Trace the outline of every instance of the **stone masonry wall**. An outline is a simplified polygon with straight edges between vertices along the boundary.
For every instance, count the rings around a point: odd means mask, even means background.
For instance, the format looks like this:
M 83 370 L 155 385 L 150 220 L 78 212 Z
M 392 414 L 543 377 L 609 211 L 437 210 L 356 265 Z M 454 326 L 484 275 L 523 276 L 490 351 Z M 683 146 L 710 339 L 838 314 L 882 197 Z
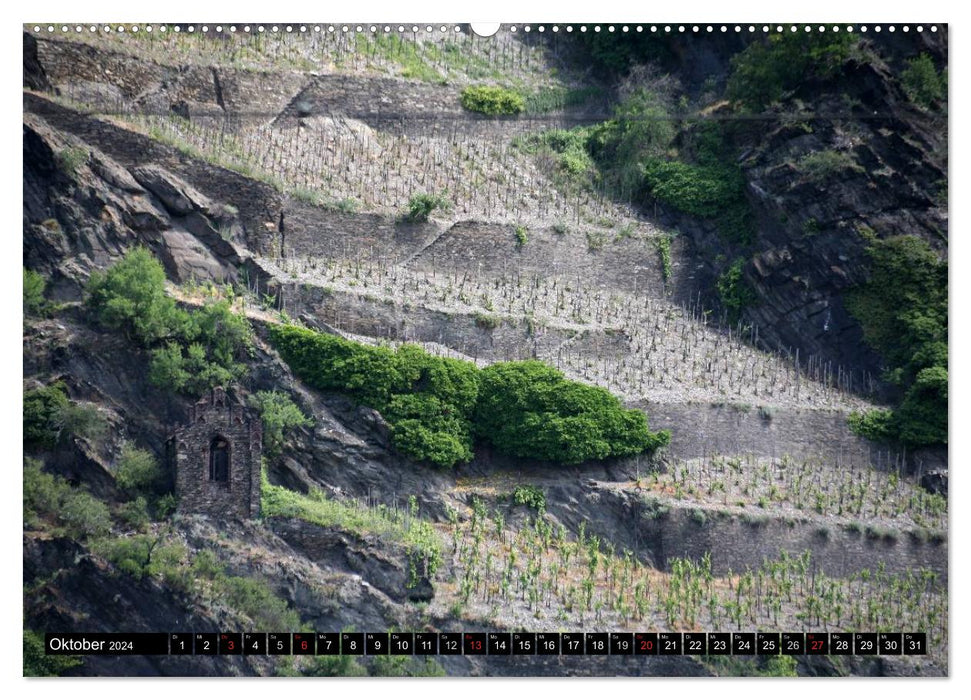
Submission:
M 190 411 L 189 423 L 176 431 L 173 438 L 176 467 L 176 489 L 180 512 L 206 514 L 214 517 L 252 518 L 260 512 L 260 473 L 262 446 L 262 424 L 245 407 L 230 400 L 224 391 L 218 388 L 213 390 L 210 396 L 197 402 Z M 227 483 L 215 482 L 209 480 L 210 444 L 218 435 L 229 442 L 229 479 Z

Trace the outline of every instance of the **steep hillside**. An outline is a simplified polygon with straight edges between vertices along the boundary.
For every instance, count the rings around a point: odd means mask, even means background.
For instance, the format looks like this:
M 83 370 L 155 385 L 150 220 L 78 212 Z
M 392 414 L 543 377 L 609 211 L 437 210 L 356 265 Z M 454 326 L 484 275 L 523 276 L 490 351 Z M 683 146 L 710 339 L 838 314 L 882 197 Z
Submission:
M 491 42 L 463 32 L 411 37 L 328 34 L 256 37 L 45 35 L 24 35 L 24 580 L 26 672 L 77 675 L 947 675 L 948 498 L 920 486 L 927 471 L 946 469 L 946 446 L 909 440 L 915 403 L 941 357 L 896 361 L 879 328 L 848 308 L 873 310 L 881 242 L 908 235 L 946 260 L 946 142 L 939 95 L 919 99 L 901 76 L 919 54 L 947 67 L 945 41 L 862 42 L 832 70 L 790 86 L 757 107 L 738 84 L 755 43 L 729 41 L 605 53 L 594 42 L 504 33 Z M 178 631 L 202 631 L 920 630 L 928 632 L 929 657 L 796 657 L 793 664 L 686 656 L 530 657 L 83 657 L 58 665 L 36 651 L 43 631 Z M 215 385 L 263 417 L 262 517 L 244 522 L 178 508 L 170 437 Z M 678 186 L 684 173 L 708 177 L 730 194 L 713 204 L 686 205 Z M 485 83 L 499 87 L 513 114 L 492 115 L 465 90 Z M 642 129 L 655 109 L 667 110 L 663 149 Z M 860 421 L 888 414 L 897 422 L 882 431 L 859 429 Z M 612 166 L 633 152 L 637 183 Z M 282 329 L 299 327 L 300 347 L 284 343 Z

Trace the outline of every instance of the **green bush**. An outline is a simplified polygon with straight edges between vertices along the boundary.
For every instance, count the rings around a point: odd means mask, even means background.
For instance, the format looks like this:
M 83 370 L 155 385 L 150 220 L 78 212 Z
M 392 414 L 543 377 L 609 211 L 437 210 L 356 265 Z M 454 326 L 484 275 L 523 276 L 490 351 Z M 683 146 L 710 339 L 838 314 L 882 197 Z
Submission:
M 60 150 L 55 157 L 58 167 L 64 174 L 73 179 L 77 174 L 78 169 L 88 161 L 90 153 L 82 147 L 71 147 Z
M 105 503 L 85 492 L 72 490 L 64 499 L 60 513 L 60 517 L 66 528 L 68 534 L 75 539 L 82 539 L 92 536 L 96 537 L 105 535 L 110 531 L 111 525 L 110 511 Z
M 382 347 L 372 347 L 287 324 L 270 328 L 270 340 L 295 373 L 315 388 L 344 393 L 381 412 L 391 425 L 395 447 L 412 459 L 446 467 L 471 459 L 475 436 L 512 455 L 572 463 L 593 459 L 637 454 L 667 444 L 668 433 L 649 433 L 643 413 L 625 410 L 608 391 L 566 380 L 561 373 L 538 362 L 501 363 L 480 371 L 470 362 L 433 357 L 416 346 L 406 345 L 395 351 Z M 513 399 L 521 403 L 511 414 Z
M 55 445 L 58 439 L 59 435 L 56 425 L 57 417 L 70 403 L 61 382 L 47 386 L 25 391 L 23 397 L 23 438 L 25 447 L 51 447 Z
M 244 315 L 233 311 L 228 300 L 210 301 L 200 309 L 190 312 L 182 309 L 166 294 L 164 269 L 146 248 L 135 248 L 105 273 L 93 273 L 87 288 L 89 309 L 106 327 L 123 330 L 129 339 L 151 351 L 149 379 L 157 386 L 195 396 L 214 386 L 231 384 L 245 373 L 244 359 L 252 349 L 252 330 Z
M 721 301 L 727 312 L 729 321 L 733 323 L 738 321 L 743 310 L 755 302 L 757 298 L 755 292 L 744 277 L 743 270 L 744 262 L 743 258 L 738 258 L 716 279 L 716 287 Z
M 656 449 L 668 443 L 669 435 L 665 431 L 650 433 L 644 413 L 634 410 L 625 410 L 618 399 L 603 389 L 569 381 L 558 370 L 536 361 L 495 363 L 481 371 L 480 392 L 474 419 L 476 435 L 500 451 L 514 456 L 572 464 L 590 460 L 633 455 Z
M 249 399 L 250 405 L 259 411 L 263 424 L 263 443 L 267 456 L 273 456 L 279 453 L 283 446 L 285 433 L 292 428 L 313 426 L 313 419 L 304 415 L 300 409 L 287 394 L 277 391 L 259 391 Z
M 47 307 L 47 303 L 44 294 L 46 282 L 43 276 L 36 272 L 23 267 L 23 311 L 25 316 L 42 314 Z
M 876 409 L 866 412 L 851 412 L 847 420 L 852 431 L 856 434 L 874 441 L 886 441 L 894 439 L 896 435 L 896 431 L 893 411 L 885 409 Z
M 125 443 L 122 447 L 115 469 L 115 478 L 117 486 L 130 495 L 152 492 L 159 486 L 163 476 L 154 456 L 150 452 L 136 448 L 129 443 Z
M 418 223 L 427 221 L 434 210 L 441 210 L 447 212 L 451 210 L 451 203 L 444 195 L 438 194 L 421 193 L 415 195 L 410 198 L 408 206 L 408 211 L 405 217 L 405 220 Z
M 148 508 L 147 500 L 143 496 L 139 496 L 133 500 L 123 504 L 118 509 L 118 517 L 125 523 L 137 531 L 144 531 L 147 527 L 151 519 Z
M 23 677 L 37 677 L 60 676 L 65 671 L 80 665 L 82 660 L 75 656 L 48 655 L 45 650 L 44 633 L 24 629 L 23 634 Z
M 924 107 L 930 107 L 936 102 L 946 99 L 947 93 L 947 85 L 946 72 L 938 73 L 933 60 L 929 55 L 923 53 L 915 58 L 908 60 L 906 69 L 901 73 L 901 83 L 905 92 L 910 100 Z
M 525 98 L 515 91 L 497 86 L 478 85 L 465 87 L 461 94 L 461 104 L 467 110 L 492 116 L 513 115 L 523 112 L 526 106 Z
M 108 428 L 107 422 L 95 406 L 73 402 L 70 402 L 57 410 L 53 417 L 52 427 L 59 436 L 75 436 L 96 442 L 103 438 Z
M 848 172 L 862 173 L 864 169 L 858 164 L 851 153 L 833 150 L 824 150 L 810 153 L 801 158 L 798 164 L 798 170 L 804 174 L 811 182 L 822 183 L 841 173 Z
M 809 80 L 829 78 L 838 73 L 853 51 L 858 41 L 857 34 L 825 32 L 772 33 L 763 39 L 757 39 L 732 58 L 732 70 L 726 86 L 726 93 L 729 99 L 735 101 L 747 110 L 761 110 Z
M 173 299 L 165 293 L 165 273 L 162 266 L 146 248 L 139 247 L 131 250 L 105 273 L 93 272 L 87 286 L 87 305 L 99 321 L 108 328 L 123 330 L 129 338 L 145 347 L 162 340 L 189 335 L 190 319 L 188 313 L 178 308 Z
M 44 471 L 42 463 L 38 460 L 26 457 L 23 468 L 23 508 L 25 525 L 34 526 L 38 524 L 39 516 L 54 516 L 60 513 L 63 502 L 71 492 L 71 488 L 63 478 L 52 475 Z
M 881 355 L 888 368 L 887 377 L 899 386 L 903 397 L 891 420 L 883 420 L 884 434 L 889 435 L 892 429 L 897 439 L 914 446 L 946 443 L 948 422 L 947 380 L 948 301 L 947 262 L 940 259 L 927 243 L 915 236 L 905 235 L 880 240 L 873 238 L 868 250 L 871 261 L 870 279 L 846 295 L 846 307 L 861 324 L 865 341 Z
M 427 461 L 437 466 L 448 467 L 471 458 L 472 445 L 468 417 L 477 396 L 477 378 L 475 365 L 448 358 L 435 358 L 416 346 L 406 345 L 396 351 L 383 347 L 373 347 L 291 326 L 274 326 L 270 332 L 271 341 L 297 375 L 316 388 L 347 393 L 360 402 L 382 412 L 391 425 L 394 443 L 401 452 L 418 461 Z
M 520 225 L 515 227 L 515 235 L 517 243 L 517 247 L 520 248 L 524 247 L 528 242 L 528 229 L 524 226 Z
M 66 395 L 63 383 L 58 382 L 48 386 L 25 391 L 23 398 L 23 434 L 25 447 L 53 447 L 62 439 L 73 436 L 95 441 L 103 437 L 107 429 L 107 423 L 95 406 L 71 402 Z
M 544 512 L 546 508 L 546 499 L 545 494 L 541 488 L 530 485 L 522 485 L 515 488 L 512 495 L 513 502 L 519 505 L 525 505 L 540 512 Z

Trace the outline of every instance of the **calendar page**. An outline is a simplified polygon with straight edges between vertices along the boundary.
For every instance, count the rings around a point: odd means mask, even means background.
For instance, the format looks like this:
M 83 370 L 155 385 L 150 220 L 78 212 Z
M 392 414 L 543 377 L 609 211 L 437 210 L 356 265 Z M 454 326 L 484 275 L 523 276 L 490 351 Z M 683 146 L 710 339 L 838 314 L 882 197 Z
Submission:
M 949 675 L 948 336 L 948 25 L 944 23 L 509 23 L 375 22 L 49 23 L 23 24 L 23 675 L 28 676 L 777 676 L 945 676 Z

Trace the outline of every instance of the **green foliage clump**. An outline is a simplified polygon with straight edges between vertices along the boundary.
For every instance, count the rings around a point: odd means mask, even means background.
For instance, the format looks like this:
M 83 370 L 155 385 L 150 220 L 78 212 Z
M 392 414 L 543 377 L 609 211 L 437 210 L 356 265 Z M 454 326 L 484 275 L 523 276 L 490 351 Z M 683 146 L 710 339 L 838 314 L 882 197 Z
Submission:
M 643 413 L 624 410 L 618 399 L 605 390 L 566 380 L 561 373 L 539 362 L 500 363 L 481 371 L 469 362 L 432 356 L 416 346 L 406 345 L 396 350 L 369 346 L 290 325 L 272 327 L 269 338 L 296 374 L 316 388 L 345 393 L 381 412 L 391 425 L 395 447 L 411 458 L 447 468 L 472 458 L 473 438 L 492 443 L 497 449 L 513 455 L 569 463 L 637 454 L 667 444 L 668 433 L 649 433 Z
M 150 380 L 157 386 L 195 396 L 214 386 L 230 384 L 245 373 L 243 359 L 252 348 L 252 330 L 245 316 L 233 311 L 228 300 L 211 301 L 193 313 L 180 308 L 165 292 L 165 270 L 148 250 L 140 247 L 130 251 L 105 273 L 93 273 L 87 287 L 87 306 L 105 327 L 123 330 L 130 340 L 151 351 Z
M 58 382 L 44 387 L 25 391 L 23 397 L 23 439 L 25 447 L 41 446 L 46 447 L 51 447 L 55 445 L 59 435 L 56 429 L 57 417 L 70 403 L 62 383 Z
M 100 439 L 107 430 L 107 423 L 95 406 L 71 402 L 66 395 L 63 383 L 57 382 L 48 386 L 25 391 L 23 398 L 23 434 L 25 447 L 53 447 L 60 441 L 70 436 L 74 436 L 94 441 Z
M 515 235 L 517 243 L 517 247 L 521 248 L 525 246 L 528 242 L 528 229 L 524 226 L 520 225 L 515 228 Z
M 948 423 L 948 321 L 947 262 L 940 260 L 928 244 L 916 236 L 904 235 L 881 240 L 873 239 L 868 251 L 872 262 L 870 280 L 849 293 L 846 299 L 847 308 L 862 325 L 865 341 L 881 355 L 887 366 L 887 378 L 901 389 L 903 397 L 891 420 L 883 420 L 887 432 L 891 421 L 898 440 L 910 445 L 946 444 Z
M 616 108 L 612 119 L 590 128 L 588 132 L 587 148 L 596 161 L 600 164 L 613 188 L 621 195 L 636 195 L 642 190 L 645 164 L 650 160 L 660 158 L 669 148 L 677 133 L 675 126 L 670 117 L 670 109 L 665 99 L 656 93 L 643 89 L 638 89 L 621 102 Z
M 744 109 L 759 111 L 776 101 L 808 80 L 828 78 L 838 73 L 851 55 L 858 40 L 857 35 L 848 33 L 786 32 L 769 34 L 765 39 L 757 39 L 732 58 L 732 72 L 727 82 L 726 93 L 729 99 L 738 102 Z
M 411 197 L 409 201 L 407 214 L 405 216 L 405 220 L 417 223 L 426 222 L 434 210 L 441 210 L 447 212 L 451 210 L 451 203 L 444 194 L 419 193 Z
M 865 412 L 852 411 L 848 417 L 847 421 L 852 431 L 856 434 L 871 440 L 883 442 L 894 439 L 896 434 L 893 411 L 886 409 L 875 409 Z
M 545 494 L 541 488 L 530 485 L 522 485 L 515 488 L 512 495 L 513 502 L 519 505 L 525 505 L 540 512 L 544 512 L 546 508 L 546 499 Z
M 461 104 L 467 110 L 491 116 L 515 115 L 524 111 L 526 107 L 526 101 L 522 95 L 516 91 L 498 86 L 479 85 L 465 87 L 461 94 Z
M 48 655 L 45 650 L 44 633 L 24 629 L 23 634 L 23 676 L 28 677 L 41 677 L 60 676 L 66 671 L 83 663 L 79 657 L 70 655 Z
M 471 458 L 472 439 L 468 418 L 477 397 L 477 376 L 474 364 L 448 358 L 435 358 L 416 346 L 403 346 L 396 352 L 388 348 L 368 346 L 293 326 L 275 326 L 270 331 L 271 340 L 296 373 L 316 388 L 349 394 L 357 400 L 380 411 L 391 424 L 394 443 L 400 451 L 414 459 L 446 468 Z
M 144 346 L 148 346 L 159 341 L 185 335 L 190 324 L 189 313 L 177 307 L 174 300 L 166 294 L 164 269 L 147 248 L 139 247 L 128 252 L 123 259 L 111 267 L 106 273 L 93 272 L 87 286 L 87 305 L 101 324 L 109 328 L 123 330 L 129 338 Z
M 744 262 L 743 258 L 738 258 L 716 279 L 716 286 L 720 299 L 728 314 L 729 321 L 733 323 L 738 321 L 743 310 L 756 301 L 756 294 L 744 277 L 743 270 Z
M 604 389 L 569 381 L 556 369 L 537 361 L 495 363 L 481 371 L 480 393 L 476 408 L 474 423 L 477 436 L 500 451 L 513 456 L 573 464 L 590 460 L 632 455 L 654 450 L 667 444 L 670 435 L 665 431 L 650 433 L 643 412 L 624 409 L 619 400 Z
M 851 153 L 833 150 L 824 150 L 810 153 L 801 158 L 798 164 L 798 170 L 804 174 L 809 181 L 816 183 L 822 183 L 841 173 L 848 172 L 860 173 L 864 170 L 856 161 Z
M 40 516 L 57 516 L 65 499 L 71 492 L 71 488 L 64 479 L 45 472 L 40 461 L 27 457 L 24 461 L 23 474 L 23 503 L 24 525 L 29 526 L 38 526 Z
M 249 399 L 250 405 L 259 411 L 263 425 L 263 442 L 265 450 L 268 456 L 278 455 L 283 446 L 285 433 L 292 428 L 313 426 L 313 419 L 305 415 L 286 393 L 275 391 L 259 391 Z
M 47 304 L 44 293 L 46 282 L 43 276 L 34 271 L 23 268 L 23 311 L 25 316 L 32 315 L 41 315 L 47 309 Z
M 590 154 L 587 146 L 590 130 L 583 126 L 569 130 L 555 129 L 524 135 L 515 142 L 518 148 L 527 153 L 551 160 L 554 178 L 559 186 L 565 188 L 589 186 L 596 180 L 597 174 L 596 164 Z
M 933 60 L 928 54 L 923 53 L 908 61 L 906 69 L 902 72 L 900 77 L 903 88 L 908 97 L 911 101 L 928 109 L 936 102 L 946 99 L 947 93 L 947 82 L 946 71 L 938 72 Z
M 112 522 L 109 509 L 106 504 L 88 493 L 76 490 L 72 490 L 64 499 L 61 507 L 60 518 L 66 529 L 67 534 L 75 539 L 82 539 L 92 536 L 96 537 L 105 535 L 110 531 Z
M 650 196 L 684 213 L 714 221 L 723 239 L 740 244 L 748 244 L 754 235 L 751 210 L 745 195 L 745 180 L 727 139 L 724 129 L 720 124 L 705 122 L 693 126 L 682 133 L 683 154 L 680 159 L 673 160 L 658 156 L 648 157 L 643 163 L 643 182 Z
M 55 156 L 58 167 L 64 174 L 72 178 L 75 177 L 79 168 L 88 161 L 90 153 L 83 147 L 68 147 L 59 151 Z
M 146 450 L 138 449 L 129 443 L 125 443 L 122 448 L 115 469 L 115 476 L 116 484 L 126 493 L 131 496 L 144 493 L 152 493 L 160 484 L 163 475 L 154 456 Z

